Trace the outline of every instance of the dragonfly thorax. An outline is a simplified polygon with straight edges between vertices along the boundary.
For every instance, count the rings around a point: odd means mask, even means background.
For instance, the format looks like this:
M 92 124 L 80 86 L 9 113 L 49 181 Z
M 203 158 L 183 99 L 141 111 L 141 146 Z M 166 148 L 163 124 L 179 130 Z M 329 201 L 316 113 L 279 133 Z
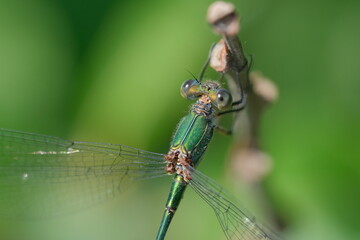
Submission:
M 205 151 L 212 137 L 214 126 L 213 120 L 215 117 L 215 109 L 208 94 L 201 94 L 195 104 L 193 104 L 190 113 L 183 117 L 178 125 L 172 140 L 169 152 L 165 157 L 167 164 L 165 171 L 170 174 L 175 173 L 181 176 L 186 182 L 190 180 L 190 169 L 198 164 L 201 157 Z

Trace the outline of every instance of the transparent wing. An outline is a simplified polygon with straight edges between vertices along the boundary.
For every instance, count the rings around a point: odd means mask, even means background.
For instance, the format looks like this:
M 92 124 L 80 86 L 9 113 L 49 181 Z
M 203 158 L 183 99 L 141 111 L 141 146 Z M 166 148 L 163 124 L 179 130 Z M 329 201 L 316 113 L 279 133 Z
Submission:
M 240 205 L 234 203 L 230 194 L 229 194 L 216 182 L 195 169 L 190 167 L 191 177 L 190 184 L 195 192 L 201 196 L 213 209 L 226 236 L 230 240 L 266 240 L 264 239 L 278 240 L 283 239 L 271 230 L 257 222 L 253 216 L 238 207 Z
M 164 155 L 141 150 L 121 145 L 81 142 L 73 142 L 53 137 L 4 129 L 0 129 L 0 216 L 12 218 L 30 218 L 45 217 L 74 211 L 111 198 L 121 192 L 133 181 L 158 177 L 166 175 L 164 169 Z

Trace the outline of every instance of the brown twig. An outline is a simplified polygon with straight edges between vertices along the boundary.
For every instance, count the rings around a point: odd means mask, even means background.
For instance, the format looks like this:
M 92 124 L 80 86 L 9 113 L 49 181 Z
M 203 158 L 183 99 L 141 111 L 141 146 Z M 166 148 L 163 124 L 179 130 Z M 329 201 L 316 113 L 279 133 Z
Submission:
M 235 11 L 235 7 L 230 3 L 219 1 L 210 5 L 208 11 L 207 20 L 212 26 L 215 33 L 221 35 L 222 39 L 216 44 L 212 51 L 210 61 L 210 66 L 215 70 L 225 75 L 231 93 L 234 100 L 248 99 L 246 111 L 239 112 L 234 115 L 234 123 L 232 127 L 235 134 L 235 142 L 232 152 L 232 165 L 236 175 L 241 181 L 246 183 L 254 189 L 260 199 L 265 199 L 262 203 L 279 227 L 281 224 L 276 215 L 262 187 L 261 182 L 270 172 L 272 163 L 271 158 L 268 154 L 261 150 L 259 135 L 259 127 L 261 118 L 264 111 L 268 105 L 277 99 L 278 95 L 278 91 L 275 84 L 258 72 L 253 72 L 249 74 L 249 63 L 245 56 L 241 42 L 237 35 L 238 35 L 240 27 L 239 17 Z
M 234 6 L 230 3 L 219 1 L 210 5 L 208 9 L 207 18 L 208 22 L 212 25 L 214 32 L 222 36 L 222 38 L 214 47 L 210 60 L 210 66 L 215 70 L 219 72 L 225 73 L 231 93 L 234 99 L 240 100 L 242 96 L 241 97 L 240 91 L 242 86 L 245 86 L 248 81 L 248 62 L 243 51 L 242 45 L 237 35 L 239 31 L 240 27 L 239 19 Z

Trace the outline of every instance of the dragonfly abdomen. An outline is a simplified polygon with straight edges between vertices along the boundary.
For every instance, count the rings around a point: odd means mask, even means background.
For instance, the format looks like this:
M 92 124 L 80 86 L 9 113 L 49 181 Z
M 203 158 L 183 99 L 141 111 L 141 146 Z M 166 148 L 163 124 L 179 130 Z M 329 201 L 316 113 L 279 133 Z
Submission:
M 184 180 L 183 176 L 176 174 L 173 181 L 169 195 L 162 220 L 158 233 L 156 240 L 163 240 L 166 234 L 167 230 L 174 215 L 178 207 L 186 188 L 187 184 L 188 183 Z

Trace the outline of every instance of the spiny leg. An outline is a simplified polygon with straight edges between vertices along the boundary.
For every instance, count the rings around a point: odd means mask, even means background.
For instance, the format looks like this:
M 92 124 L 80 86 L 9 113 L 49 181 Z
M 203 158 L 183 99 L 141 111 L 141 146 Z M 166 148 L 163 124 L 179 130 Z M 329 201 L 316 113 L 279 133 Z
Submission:
M 250 84 L 249 83 L 249 74 L 250 66 L 252 61 L 250 59 L 250 63 L 248 66 L 248 61 L 246 61 L 246 62 L 242 68 L 237 72 L 236 73 L 236 80 L 240 93 L 240 100 L 232 102 L 232 109 L 220 112 L 216 115 L 217 117 L 221 116 L 225 114 L 233 113 L 241 111 L 246 108 L 247 100 L 247 92 L 249 88 Z M 215 126 L 215 130 L 222 134 L 229 135 L 231 135 L 233 131 L 232 129 L 228 129 L 221 126 Z M 242 71 L 243 71 L 246 70 L 246 76 L 245 89 L 243 86 L 240 77 Z
M 232 135 L 233 131 L 225 128 L 226 127 L 218 126 L 219 125 L 215 126 L 215 130 L 219 133 L 223 134 L 224 135 Z
M 225 111 L 221 112 L 216 115 L 218 117 L 226 114 L 238 112 L 244 110 L 246 106 L 246 97 L 245 99 L 240 107 L 230 109 L 230 110 Z M 222 126 L 218 125 L 216 125 L 214 129 L 218 132 L 222 134 L 229 135 L 231 135 L 233 133 L 233 129 L 228 129 Z M 232 128 L 234 124 L 233 122 L 232 126 Z M 233 121 L 234 123 L 234 120 Z
M 201 72 L 200 72 L 198 81 L 201 82 L 207 68 L 210 62 L 212 51 L 216 44 L 217 43 L 213 43 L 210 48 L 208 55 L 208 57 L 202 68 Z
M 242 104 L 246 97 L 246 93 L 249 89 L 250 84 L 249 83 L 249 71 L 251 66 L 251 61 L 250 59 L 250 64 L 249 66 L 247 59 L 244 65 L 240 70 L 235 73 L 236 75 L 236 83 L 239 83 L 235 85 L 237 85 L 240 92 L 240 100 L 232 102 L 232 106 L 234 106 Z M 246 75 L 245 87 L 242 84 L 241 77 L 240 79 L 241 73 L 245 70 L 246 72 L 245 77 Z M 245 92 L 244 90 L 245 89 Z

